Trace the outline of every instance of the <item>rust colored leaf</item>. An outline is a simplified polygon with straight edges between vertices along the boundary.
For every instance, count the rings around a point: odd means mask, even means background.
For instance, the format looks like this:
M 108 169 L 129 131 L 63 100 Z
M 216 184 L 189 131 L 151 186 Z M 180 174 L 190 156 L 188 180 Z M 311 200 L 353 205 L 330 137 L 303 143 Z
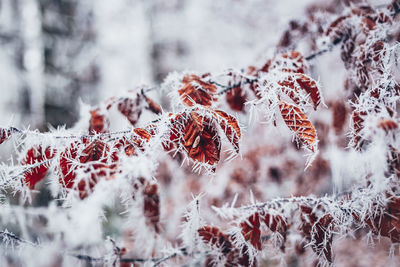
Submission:
M 282 216 L 278 215 L 266 214 L 263 219 L 264 222 L 269 229 L 273 232 L 277 232 L 282 235 L 284 241 L 280 244 L 280 248 L 283 252 L 285 249 L 285 244 L 287 233 L 288 226 L 286 221 Z
M 386 131 L 387 132 L 392 131 L 396 129 L 398 129 L 399 126 L 397 122 L 393 120 L 389 119 L 381 119 L 378 124 L 378 127 Z
M 227 254 L 231 251 L 232 247 L 232 245 L 229 239 L 229 237 L 221 232 L 218 227 L 212 226 L 202 226 L 204 227 L 198 229 L 198 233 L 204 243 L 212 246 L 216 246 L 217 248 L 221 249 L 222 253 L 226 255 Z
M 105 133 L 109 132 L 109 125 L 110 123 L 108 119 L 104 113 L 98 108 L 90 111 L 91 117 L 89 124 L 89 134 L 92 134 Z
M 146 103 L 148 104 L 147 109 L 151 111 L 156 114 L 160 114 L 162 113 L 162 109 L 160 105 L 155 102 L 155 101 L 150 98 L 146 96 L 144 96 L 145 98 Z
M 400 243 L 400 197 L 395 196 L 391 196 L 387 205 L 384 209 L 378 210 L 374 212 L 372 216 L 367 217 L 364 221 L 372 231 L 374 234 L 384 236 L 389 238 L 394 243 Z
M 131 125 L 135 126 L 135 125 L 139 119 L 142 112 L 142 107 L 140 106 L 140 102 L 142 99 L 141 95 L 137 94 L 137 96 L 135 99 L 126 97 L 118 101 L 118 109 L 128 120 L 131 124 Z
M 237 86 L 226 93 L 226 98 L 227 102 L 232 110 L 239 111 L 243 111 L 245 105 L 246 99 L 246 94 L 245 94 L 240 86 Z
M 239 152 L 239 142 L 241 135 L 241 131 L 237 121 L 234 117 L 220 110 L 215 110 L 214 113 L 215 114 L 220 126 L 224 132 L 229 141 L 232 145 L 237 153 Z
M 55 151 L 48 147 L 43 151 L 42 147 L 40 146 L 36 148 L 30 148 L 21 164 L 24 165 L 38 164 L 43 162 L 54 157 Z M 33 189 L 36 184 L 45 178 L 49 168 L 49 164 L 44 164 L 39 166 L 38 166 L 31 169 L 24 174 L 24 180 L 30 189 Z
M 111 177 L 116 171 L 116 164 L 112 162 L 108 163 L 108 156 L 111 156 L 111 160 L 115 158 L 110 154 L 110 150 L 107 144 L 97 139 L 83 148 L 83 149 L 78 155 L 79 148 L 86 144 L 84 143 L 75 142 L 65 149 L 65 150 L 60 156 L 60 162 L 61 176 L 59 181 L 63 187 L 70 189 L 75 189 L 79 191 L 79 195 L 81 199 L 86 198 L 90 192 L 101 178 Z M 76 186 L 75 183 L 77 170 L 81 170 L 87 175 L 81 178 Z
M 215 85 L 207 82 L 204 82 L 201 78 L 197 76 L 192 74 L 193 75 L 188 75 L 184 77 L 182 82 L 184 86 L 178 91 L 184 103 L 189 106 L 193 106 L 196 103 L 205 106 L 211 106 L 212 102 L 217 100 L 215 93 L 217 89 Z
M 304 58 L 299 51 L 290 51 L 274 58 L 271 63 L 269 69 L 277 69 L 284 72 L 297 73 L 305 73 L 307 69 L 307 66 Z
M 254 248 L 258 249 L 256 250 L 261 250 L 261 241 L 260 220 L 259 215 L 257 212 L 247 218 L 247 220 L 241 223 L 240 226 L 242 230 L 241 231 L 242 234 L 245 240 L 250 242 Z
M 160 229 L 159 230 L 160 214 L 160 199 L 158 191 L 158 185 L 147 182 L 146 181 L 144 188 L 143 187 L 144 203 L 143 209 L 144 211 L 144 215 L 146 219 L 147 224 L 151 225 L 153 226 L 156 233 L 158 233 Z
M 218 162 L 220 158 L 220 151 L 221 147 L 220 138 L 214 124 L 210 119 L 193 112 L 189 114 L 178 114 L 173 121 L 170 134 L 170 141 L 176 145 L 184 147 L 189 157 L 196 161 L 207 163 L 212 165 Z
M 361 143 L 361 137 L 360 133 L 363 128 L 364 118 L 367 114 L 368 113 L 364 112 L 353 111 L 352 115 L 353 131 L 353 142 L 354 146 L 359 146 Z
M 284 121 L 291 131 L 295 133 L 297 138 L 303 143 L 312 151 L 315 152 L 317 141 L 317 136 L 316 131 L 314 127 L 308 119 L 306 115 L 297 107 L 293 105 L 284 102 L 280 102 L 279 106 Z
M 300 207 L 301 213 L 300 215 L 302 223 L 299 230 L 300 230 L 307 241 L 309 242 L 313 241 L 312 246 L 311 246 L 313 250 L 318 256 L 323 254 L 326 260 L 331 263 L 333 262 L 332 240 L 333 238 L 331 230 L 333 226 L 333 218 L 330 214 L 326 214 L 320 217 L 319 217 L 314 213 L 312 208 L 308 206 L 302 205 Z
M 342 41 L 343 38 L 347 31 L 346 27 L 345 22 L 350 16 L 348 15 L 344 15 L 346 16 L 341 16 L 332 22 L 328 28 L 325 33 L 326 36 L 330 37 L 331 41 L 333 44 L 337 44 Z
M 307 76 L 303 74 L 298 74 L 296 80 L 297 82 L 302 89 L 308 94 L 309 94 L 314 106 L 314 110 L 316 110 L 319 105 L 321 101 L 321 97 L 319 89 L 318 89 L 316 81 Z
M 342 132 L 343 129 L 347 119 L 347 111 L 345 103 L 344 103 L 341 101 L 337 101 L 333 103 L 333 108 L 332 106 L 333 112 L 333 126 L 335 130 L 336 133 L 338 133 Z

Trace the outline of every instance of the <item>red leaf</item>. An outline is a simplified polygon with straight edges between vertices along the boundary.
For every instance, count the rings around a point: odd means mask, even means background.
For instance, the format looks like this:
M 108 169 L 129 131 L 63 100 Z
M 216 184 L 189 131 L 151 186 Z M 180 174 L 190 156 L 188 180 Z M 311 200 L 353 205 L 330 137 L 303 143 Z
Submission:
M 386 131 L 387 132 L 397 129 L 398 129 L 399 126 L 397 122 L 393 120 L 389 119 L 381 119 L 378 124 L 378 127 Z
M 314 127 L 308 119 L 306 115 L 297 107 L 293 105 L 288 104 L 284 102 L 280 102 L 279 106 L 283 118 L 286 124 L 290 130 L 294 132 L 299 140 L 305 144 L 311 151 L 315 152 L 317 141 L 317 136 L 316 131 Z
M 198 229 L 198 233 L 199 235 L 202 239 L 205 244 L 210 244 L 211 246 L 215 246 L 220 249 L 225 255 L 229 253 L 232 249 L 232 245 L 229 239 L 229 237 L 221 232 L 218 227 L 212 226 L 202 226 L 204 227 Z
M 375 234 L 383 236 L 390 238 L 393 243 L 400 243 L 400 197 L 393 196 L 390 197 L 387 205 L 384 209 L 373 212 L 373 216 L 367 217 L 364 221 Z
M 143 209 L 144 211 L 144 215 L 146 219 L 147 224 L 152 225 L 154 228 L 155 232 L 159 232 L 160 210 L 160 200 L 158 190 L 158 185 L 156 184 L 152 184 L 148 182 L 146 182 L 144 188 L 143 187 L 144 203 Z
M 297 73 L 305 73 L 307 69 L 307 66 L 304 57 L 299 52 L 295 51 L 292 51 L 285 53 L 278 56 L 273 59 L 268 69 L 270 70 L 272 69 L 276 69 L 284 72 Z
M 145 99 L 145 101 L 146 101 L 148 105 L 147 109 L 151 111 L 156 114 L 160 114 L 162 113 L 162 109 L 160 105 L 158 105 L 155 101 L 148 97 L 144 95 Z
M 89 193 L 101 178 L 110 177 L 116 172 L 116 163 L 109 163 L 108 156 L 110 156 L 112 160 L 116 159 L 112 155 L 109 155 L 110 150 L 107 144 L 97 139 L 85 147 L 79 155 L 80 146 L 85 145 L 77 142 L 72 143 L 60 156 L 60 164 L 62 177 L 60 177 L 59 181 L 65 188 L 78 190 L 80 198 L 82 199 L 87 197 Z M 75 181 L 77 177 L 76 176 L 78 170 L 81 170 L 87 175 L 83 177 L 79 177 L 80 179 L 77 185 Z
M 98 107 L 97 109 L 93 110 L 90 111 L 91 116 L 89 128 L 89 134 L 92 134 L 105 133 L 109 132 L 109 125 L 110 123 L 108 119 L 105 115 Z
M 178 91 L 181 96 L 183 102 L 188 106 L 192 106 L 196 103 L 205 106 L 211 106 L 212 102 L 217 100 L 215 93 L 217 89 L 215 85 L 207 82 L 204 82 L 201 78 L 197 76 L 192 74 L 193 75 L 188 75 L 184 77 L 182 82 L 184 86 Z
M 237 153 L 239 152 L 239 142 L 241 135 L 241 131 L 237 121 L 234 117 L 220 110 L 216 110 L 215 109 L 214 114 L 218 121 L 220 126 L 224 132 L 229 141 L 232 145 Z
M 203 162 L 212 165 L 218 162 L 220 158 L 220 150 L 221 146 L 220 142 L 220 138 L 217 133 L 215 126 L 211 120 L 192 111 L 190 114 L 179 114 L 174 118 L 170 133 L 170 140 L 177 145 L 184 147 L 189 157 L 199 162 Z M 169 146 L 172 144 L 168 144 L 165 146 Z
M 269 229 L 273 232 L 277 232 L 281 234 L 283 238 L 283 242 L 280 244 L 280 248 L 283 252 L 285 249 L 285 244 L 288 226 L 287 223 L 283 217 L 279 215 L 266 214 L 264 218 L 264 222 Z
M 312 248 L 317 255 L 323 254 L 326 260 L 331 263 L 333 262 L 332 254 L 332 235 L 331 228 L 333 224 L 333 217 L 329 214 L 319 217 L 315 213 L 311 207 L 302 205 L 300 206 L 301 214 L 300 213 L 302 223 L 300 227 L 300 230 L 305 238 L 309 242 L 313 241 Z
M 40 146 L 36 148 L 31 148 L 29 149 L 25 158 L 21 164 L 24 165 L 38 164 L 54 157 L 54 151 L 48 147 L 43 151 L 42 147 Z M 33 189 L 36 184 L 45 178 L 46 175 L 49 168 L 49 164 L 45 164 L 38 166 L 31 169 L 24 174 L 24 179 L 29 188 Z
M 319 105 L 321 101 L 320 91 L 319 90 L 315 81 L 307 76 L 303 74 L 300 74 L 296 75 L 296 80 L 300 87 L 308 94 L 309 94 L 314 106 L 314 110 L 316 110 Z
M 367 114 L 366 112 L 362 111 L 363 112 L 353 111 L 352 115 L 353 127 L 353 142 L 354 146 L 359 146 L 361 143 L 361 137 L 360 133 L 363 128 L 364 118 Z
M 140 106 L 142 98 L 138 93 L 135 99 L 131 98 L 125 98 L 121 99 L 118 103 L 118 109 L 128 120 L 131 124 L 131 125 L 135 126 L 135 125 L 139 119 L 142 112 L 142 107 Z
M 252 215 L 245 221 L 240 224 L 242 230 L 241 232 L 245 240 L 250 242 L 254 248 L 258 249 L 256 250 L 261 250 L 261 239 L 260 222 L 259 215 L 257 212 Z
M 226 93 L 226 98 L 227 102 L 231 108 L 232 109 L 236 111 L 243 111 L 245 105 L 246 99 L 246 94 L 245 94 L 240 86 L 238 86 L 230 90 Z

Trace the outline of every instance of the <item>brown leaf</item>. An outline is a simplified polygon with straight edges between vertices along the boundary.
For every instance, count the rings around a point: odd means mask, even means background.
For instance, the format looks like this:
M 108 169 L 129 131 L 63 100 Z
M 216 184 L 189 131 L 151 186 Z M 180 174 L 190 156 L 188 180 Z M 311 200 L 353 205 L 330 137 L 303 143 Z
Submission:
M 220 158 L 220 151 L 221 147 L 220 138 L 214 124 L 210 119 L 193 112 L 189 114 L 178 114 L 173 121 L 170 133 L 170 141 L 175 144 L 184 146 L 185 149 L 189 157 L 196 161 L 207 163 L 212 165 L 218 162 Z M 170 144 L 166 145 L 170 147 Z
M 315 81 L 309 77 L 303 74 L 300 74 L 296 75 L 296 80 L 300 87 L 308 94 L 309 94 L 314 106 L 314 110 L 316 110 L 319 105 L 321 101 L 321 97 L 320 92 Z
M 254 248 L 258 249 L 256 250 L 261 250 L 261 240 L 260 221 L 259 215 L 257 212 L 247 218 L 248 219 L 240 224 L 241 230 L 241 232 L 245 240 L 250 242 Z
M 367 224 L 374 234 L 384 236 L 390 238 L 393 243 L 400 243 L 400 197 L 395 196 L 391 196 L 386 207 L 382 209 L 378 209 L 374 211 L 372 216 L 367 217 L 364 221 Z
M 74 189 L 78 190 L 80 198 L 83 199 L 89 195 L 90 191 L 97 183 L 100 179 L 110 177 L 116 172 L 116 163 L 114 162 L 117 158 L 112 154 L 110 154 L 110 150 L 108 145 L 99 139 L 97 139 L 92 142 L 83 148 L 82 152 L 78 154 L 80 146 L 86 145 L 86 142 L 80 143 L 76 141 L 73 143 L 62 152 L 60 156 L 60 163 L 61 175 L 59 181 L 63 187 L 70 189 Z M 75 181 L 77 173 L 79 170 L 88 175 L 81 178 L 77 185 L 75 185 Z M 108 161 L 110 156 L 111 162 Z
M 142 98 L 143 97 L 139 94 L 138 93 L 135 99 L 126 97 L 118 101 L 118 109 L 128 120 L 131 124 L 131 125 L 135 126 L 135 125 L 139 119 L 142 112 L 142 107 L 140 106 Z
M 246 94 L 245 94 L 240 86 L 238 86 L 230 90 L 226 93 L 226 98 L 227 102 L 232 110 L 239 111 L 243 111 L 245 106 L 246 98 Z
M 218 227 L 212 226 L 202 226 L 204 227 L 198 229 L 198 233 L 201 238 L 205 244 L 210 244 L 211 246 L 215 246 L 220 249 L 221 249 L 222 253 L 226 255 L 227 254 L 231 251 L 232 247 L 232 245 L 229 239 L 229 237 L 221 232 Z
M 397 122 L 393 120 L 389 119 L 381 119 L 378 124 L 378 127 L 386 131 L 387 132 L 397 129 L 398 129 L 399 126 Z
M 212 102 L 217 100 L 215 93 L 217 89 L 215 85 L 207 82 L 204 82 L 201 78 L 197 76 L 192 74 L 193 75 L 188 75 L 184 77 L 182 82 L 184 86 L 178 91 L 184 103 L 189 106 L 193 106 L 195 102 L 196 103 L 205 106 L 211 106 Z
M 314 152 L 316 148 L 317 142 L 317 136 L 316 131 L 314 127 L 308 119 L 306 115 L 297 107 L 295 106 L 281 101 L 279 105 L 282 116 L 284 121 L 291 131 L 295 133 L 297 138 L 303 143 L 307 146 L 307 148 Z
M 303 205 L 300 207 L 301 213 L 300 215 L 302 223 L 299 229 L 308 242 L 314 241 L 313 242 L 311 247 L 318 256 L 322 253 L 327 261 L 331 263 L 333 262 L 332 241 L 333 236 L 332 235 L 331 229 L 333 226 L 333 218 L 330 214 L 326 214 L 320 217 L 317 216 L 311 207 Z
M 234 117 L 220 110 L 216 110 L 215 109 L 214 114 L 218 121 L 220 126 L 224 132 L 229 141 L 232 145 L 237 153 L 239 152 L 239 142 L 241 135 L 241 131 L 237 121 Z
M 277 69 L 284 72 L 297 73 L 305 73 L 307 69 L 307 66 L 304 58 L 299 51 L 290 51 L 274 58 L 272 61 L 270 67 L 269 65 L 269 70 L 272 69 Z
M 353 111 L 352 115 L 353 131 L 353 143 L 355 147 L 359 147 L 357 146 L 361 145 L 361 137 L 360 133 L 363 128 L 364 118 L 367 114 L 366 112 L 362 111 L 363 112 Z
M 109 125 L 110 123 L 108 119 L 104 113 L 98 108 L 90 111 L 91 117 L 89 124 L 89 134 L 92 134 L 105 133 L 109 132 Z
M 155 102 L 155 101 L 150 98 L 146 96 L 143 97 L 145 97 L 145 101 L 146 101 L 148 105 L 147 109 L 148 109 L 154 113 L 156 114 L 160 114 L 162 113 L 162 109 L 160 105 Z
M 143 209 L 144 211 L 144 215 L 146 219 L 147 224 L 151 225 L 153 226 L 156 233 L 159 233 L 160 211 L 160 199 L 158 191 L 158 185 L 147 182 L 146 181 L 144 188 L 143 187 L 144 203 Z
M 273 232 L 277 232 L 282 235 L 284 241 L 280 244 L 280 248 L 283 252 L 285 249 L 285 244 L 288 226 L 288 225 L 286 221 L 282 216 L 278 215 L 273 215 L 268 213 L 264 216 L 263 220 L 267 227 Z

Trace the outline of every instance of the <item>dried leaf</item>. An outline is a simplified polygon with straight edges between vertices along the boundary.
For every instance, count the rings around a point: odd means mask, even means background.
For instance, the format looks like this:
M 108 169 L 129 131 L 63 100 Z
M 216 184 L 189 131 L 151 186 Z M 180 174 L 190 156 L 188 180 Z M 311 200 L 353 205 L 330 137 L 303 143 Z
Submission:
M 321 101 L 321 97 L 319 89 L 318 89 L 316 81 L 307 76 L 303 74 L 299 74 L 297 75 L 296 76 L 296 81 L 303 90 L 308 94 L 309 94 L 314 106 L 314 110 L 316 110 L 319 105 Z
M 42 147 L 40 146 L 36 148 L 30 148 L 27 153 L 25 159 L 20 163 L 23 165 L 28 165 L 41 163 L 45 161 L 54 157 L 55 151 L 48 147 L 43 151 Z M 24 180 L 30 189 L 33 189 L 36 184 L 45 178 L 49 168 L 49 164 L 45 164 L 32 168 L 24 174 Z
M 386 131 L 387 132 L 392 131 L 396 129 L 398 129 L 399 126 L 397 122 L 393 120 L 389 119 L 381 119 L 378 123 L 378 127 Z
M 308 119 L 306 115 L 297 107 L 286 103 L 281 101 L 279 105 L 282 116 L 284 121 L 291 131 L 295 133 L 297 138 L 303 143 L 307 146 L 307 148 L 314 152 L 315 152 L 317 143 L 317 136 L 316 131 L 314 127 Z
M 229 141 L 232 145 L 237 153 L 239 152 L 239 141 L 241 137 L 241 132 L 237 119 L 221 110 L 214 110 L 214 115 L 219 123 L 220 126 L 224 132 Z
M 151 225 L 153 226 L 156 233 L 159 233 L 160 211 L 160 199 L 158 191 L 158 185 L 147 182 L 146 181 L 144 188 L 143 187 L 144 203 L 143 209 L 144 211 L 144 215 L 146 219 L 147 224 Z
M 302 223 L 299 229 L 307 241 L 312 243 L 311 247 L 318 256 L 321 256 L 323 253 L 324 258 L 330 263 L 333 263 L 332 240 L 333 237 L 332 232 L 333 222 L 333 218 L 330 214 L 326 214 L 320 217 L 317 216 L 311 207 L 304 205 L 300 206 L 301 213 L 300 215 Z
M 269 70 L 274 69 L 285 72 L 296 73 L 303 73 L 303 74 L 307 71 L 307 67 L 306 62 L 303 56 L 299 52 L 295 51 L 292 51 L 285 53 L 278 56 L 273 59 L 270 66 L 269 65 Z
M 131 98 L 124 98 L 118 101 L 118 109 L 128 120 L 131 124 L 131 125 L 135 126 L 135 125 L 139 119 L 142 112 L 141 102 L 142 98 L 140 94 L 137 94 L 137 96 L 135 99 Z
M 375 234 L 383 236 L 390 238 L 393 243 L 400 243 L 400 197 L 394 196 L 390 196 L 388 203 L 386 208 L 380 209 L 379 208 L 375 210 L 372 216 L 367 217 L 364 221 Z M 358 217 L 355 218 L 358 219 Z
M 213 102 L 217 100 L 217 98 L 215 93 L 217 89 L 215 85 L 207 82 L 204 82 L 201 78 L 197 76 L 192 74 L 193 75 L 188 75 L 184 77 L 182 82 L 184 86 L 178 91 L 184 103 L 189 106 L 193 106 L 196 103 L 205 106 L 211 106 Z
M 198 229 L 198 233 L 201 238 L 205 244 L 209 244 L 211 246 L 215 246 L 220 249 L 221 249 L 222 253 L 226 255 L 227 254 L 231 251 L 232 247 L 232 245 L 229 239 L 229 237 L 221 232 L 218 227 L 212 226 L 202 226 L 204 227 Z
M 226 100 L 232 110 L 239 111 L 243 111 L 245 106 L 246 99 L 246 95 L 245 93 L 240 86 L 238 86 L 230 90 L 226 93 Z
M 247 218 L 248 219 L 240 224 L 241 230 L 241 232 L 245 240 L 250 242 L 254 248 L 258 249 L 256 250 L 261 250 L 261 240 L 260 221 L 259 215 L 257 212 Z
M 162 109 L 160 105 L 155 102 L 155 101 L 150 98 L 146 96 L 143 97 L 145 97 L 145 101 L 146 101 L 148 105 L 147 109 L 151 111 L 156 114 L 160 114 L 162 113 Z
M 90 111 L 91 117 L 89 124 L 89 134 L 92 134 L 105 133 L 109 132 L 109 125 L 110 123 L 108 119 L 104 113 L 98 108 Z
M 282 216 L 278 215 L 273 215 L 268 213 L 264 216 L 263 220 L 267 227 L 273 232 L 277 232 L 281 234 L 283 238 L 282 243 L 280 244 L 280 248 L 283 252 L 285 249 L 285 244 L 288 226 L 286 221 Z
M 170 133 L 170 141 L 179 146 L 183 146 L 187 152 L 188 156 L 194 160 L 199 162 L 203 162 L 212 165 L 218 162 L 220 158 L 220 148 L 221 150 L 220 138 L 213 122 L 209 119 L 194 112 L 189 113 L 191 114 L 178 114 L 173 121 Z
M 113 161 L 114 157 L 110 154 L 110 150 L 107 144 L 98 139 L 87 145 L 78 155 L 80 146 L 85 145 L 85 143 L 78 143 L 77 141 L 73 143 L 68 147 L 65 150 L 60 156 L 60 167 L 62 175 L 59 180 L 62 186 L 69 189 L 75 189 L 79 191 L 79 195 L 81 199 L 86 198 L 91 190 L 101 178 L 110 177 L 116 172 L 116 164 L 112 162 L 110 164 L 108 159 L 109 155 Z M 76 176 L 78 170 L 81 170 L 88 175 L 84 177 L 80 177 L 80 180 L 77 185 L 75 184 Z

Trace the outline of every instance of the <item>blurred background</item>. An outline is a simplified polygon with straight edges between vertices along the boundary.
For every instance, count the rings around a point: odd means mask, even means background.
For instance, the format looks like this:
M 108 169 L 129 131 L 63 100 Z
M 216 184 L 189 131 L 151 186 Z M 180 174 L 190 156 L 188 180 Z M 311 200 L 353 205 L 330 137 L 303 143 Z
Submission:
M 216 72 L 231 68 L 241 68 L 258 61 L 265 61 L 267 52 L 275 47 L 287 27 L 290 20 L 303 18 L 311 0 L 296 1 L 286 0 L 281 1 L 267 0 L 201 0 L 118 0 L 108 1 L 84 0 L 0 0 L 0 125 L 10 125 L 47 130 L 49 126 L 65 125 L 70 128 L 79 117 L 79 101 L 93 105 L 111 96 L 141 84 L 159 84 L 170 71 L 193 70 L 201 72 Z

